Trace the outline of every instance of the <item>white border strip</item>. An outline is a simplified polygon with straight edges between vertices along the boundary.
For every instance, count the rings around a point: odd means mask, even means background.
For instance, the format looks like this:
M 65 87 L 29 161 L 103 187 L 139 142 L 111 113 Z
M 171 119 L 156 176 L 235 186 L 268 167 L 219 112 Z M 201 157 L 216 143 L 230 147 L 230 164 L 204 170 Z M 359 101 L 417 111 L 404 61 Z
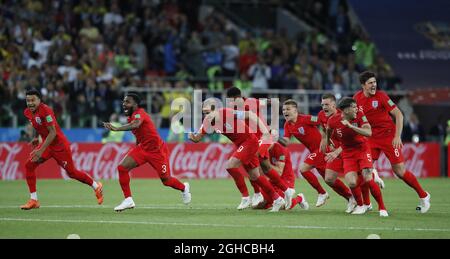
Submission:
M 104 224 L 119 224 L 142 225 L 154 225 L 175 226 L 198 227 L 232 228 L 258 228 L 291 229 L 308 229 L 331 230 L 350 230 L 359 231 L 363 230 L 380 231 L 404 231 L 427 232 L 450 232 L 450 229 L 437 229 L 415 228 L 399 228 L 395 227 L 391 228 L 367 227 L 349 227 L 327 226 L 305 226 L 299 225 L 295 226 L 289 225 L 248 225 L 226 224 L 197 223 L 166 222 L 135 221 L 125 221 L 81 220 L 66 220 L 48 219 L 14 218 L 0 218 L 0 222 L 2 221 L 9 222 L 13 221 L 24 222 L 34 222 L 57 223 L 81 223 Z

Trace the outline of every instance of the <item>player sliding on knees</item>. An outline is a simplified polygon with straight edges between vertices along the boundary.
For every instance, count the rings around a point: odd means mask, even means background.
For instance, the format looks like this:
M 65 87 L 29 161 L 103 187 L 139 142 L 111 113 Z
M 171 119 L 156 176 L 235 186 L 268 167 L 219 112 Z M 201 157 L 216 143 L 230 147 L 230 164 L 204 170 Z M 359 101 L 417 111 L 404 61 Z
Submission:
M 35 89 L 31 89 L 26 92 L 26 101 L 27 107 L 24 112 L 24 114 L 38 134 L 42 138 L 43 142 L 39 144 L 39 140 L 36 136 L 31 143 L 35 149 L 31 152 L 30 157 L 25 166 L 26 170 L 26 179 L 30 194 L 30 200 L 20 208 L 24 210 L 36 209 L 40 207 L 36 190 L 36 170 L 39 165 L 52 158 L 55 159 L 59 166 L 63 167 L 66 171 L 69 177 L 77 180 L 92 187 L 95 192 L 98 204 L 103 204 L 103 193 L 102 184 L 93 180 L 87 173 L 77 170 L 72 159 L 72 155 L 69 142 L 58 124 L 54 114 L 51 108 L 45 104 L 41 102 L 41 95 L 39 91 Z
M 360 184 L 368 184 L 372 193 L 376 200 L 379 206 L 379 215 L 382 217 L 387 217 L 388 213 L 385 207 L 380 187 L 373 181 L 373 165 L 367 138 L 372 135 L 371 127 L 363 113 L 358 111 L 356 101 L 351 98 L 346 97 L 340 101 L 338 107 L 343 112 L 335 114 L 329 118 L 326 131 L 326 136 L 324 146 L 328 146 L 330 142 L 330 138 L 338 139 L 341 144 L 340 150 L 342 151 L 343 165 L 346 179 L 351 189 L 358 206 L 354 210 L 351 214 L 363 214 L 367 212 L 367 208 L 363 203 Z M 363 183 L 359 180 L 358 173 L 362 173 Z
M 104 127 L 109 130 L 114 131 L 132 131 L 136 138 L 137 145 L 129 151 L 127 155 L 123 160 L 118 167 L 119 176 L 119 180 L 125 199 L 121 204 L 113 209 L 118 212 L 128 209 L 133 209 L 135 206 L 132 196 L 130 186 L 130 179 L 129 172 L 133 169 L 147 163 L 151 165 L 157 172 L 162 182 L 166 186 L 171 187 L 181 192 L 183 203 L 187 205 L 191 202 L 190 183 L 182 183 L 177 179 L 171 176 L 169 160 L 169 150 L 165 143 L 160 137 L 150 117 L 140 105 L 141 97 L 136 93 L 131 92 L 125 95 L 123 102 L 124 115 L 128 116 L 128 124 L 117 127 L 108 122 L 104 122 Z
M 288 185 L 288 187 L 294 189 L 296 177 L 293 171 L 291 158 L 290 153 L 287 148 L 283 147 L 280 143 L 273 143 L 269 148 L 268 152 L 270 158 L 271 168 L 281 175 L 281 179 L 283 179 Z M 303 193 L 299 193 L 296 197 L 292 199 L 292 205 L 287 209 L 292 209 L 298 204 L 302 209 L 307 210 L 309 209 L 309 205 Z M 262 191 L 263 201 L 255 205 L 257 206 L 251 205 L 255 209 L 266 209 L 272 207 L 273 201 L 266 193 Z M 273 180 L 270 180 L 274 188 L 280 196 L 284 196 L 283 191 L 278 186 L 274 184 Z
M 266 192 L 270 198 L 274 200 L 271 212 L 276 212 L 285 207 L 287 202 L 276 192 L 266 177 L 260 174 L 259 160 L 257 154 L 259 146 L 258 140 L 254 134 L 250 133 L 249 129 L 243 120 L 249 119 L 261 126 L 264 136 L 268 138 L 269 133 L 257 115 L 251 112 L 237 111 L 226 108 L 220 108 L 216 109 L 217 103 L 213 100 L 209 99 L 204 102 L 202 110 L 205 116 L 202 126 L 197 134 L 189 133 L 189 139 L 197 144 L 206 134 L 211 134 L 215 132 L 223 135 L 230 139 L 236 146 L 237 150 L 233 153 L 231 157 L 227 162 L 226 167 L 228 172 L 235 170 L 242 166 L 246 169 L 250 177 L 250 180 L 258 184 L 262 190 Z

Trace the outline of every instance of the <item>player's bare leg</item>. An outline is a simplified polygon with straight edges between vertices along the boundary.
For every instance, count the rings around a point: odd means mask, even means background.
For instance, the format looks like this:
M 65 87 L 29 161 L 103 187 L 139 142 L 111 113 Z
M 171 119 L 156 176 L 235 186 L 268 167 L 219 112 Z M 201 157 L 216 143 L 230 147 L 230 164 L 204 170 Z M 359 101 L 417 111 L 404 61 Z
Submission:
M 127 209 L 132 209 L 136 206 L 132 198 L 130 186 L 130 180 L 129 171 L 137 167 L 137 164 L 132 157 L 128 156 L 126 156 L 118 167 L 119 177 L 119 182 L 123 193 L 125 198 L 120 205 L 117 206 L 113 209 L 117 212 L 120 212 Z
M 329 194 L 323 188 L 319 182 L 318 178 L 310 171 L 315 168 L 314 167 L 308 164 L 304 163 L 300 166 L 300 172 L 302 175 L 311 186 L 318 192 L 318 196 L 316 204 L 316 208 L 324 205 L 329 198 Z
M 288 208 L 290 208 L 292 204 L 292 200 L 294 197 L 295 193 L 295 189 L 289 187 L 288 185 L 274 169 L 272 169 L 269 159 L 264 159 L 261 163 L 261 168 L 262 170 L 269 179 L 273 182 L 276 187 L 280 188 L 280 190 L 284 192 L 285 196 L 285 201 L 287 209 Z
M 346 211 L 347 213 L 351 213 L 354 209 L 357 206 L 356 201 L 353 196 L 350 189 L 339 179 L 338 178 L 338 173 L 332 170 L 328 169 L 326 169 L 325 174 L 325 181 L 328 185 L 332 187 L 337 185 L 338 184 L 342 184 L 343 186 L 344 187 L 336 188 L 335 191 L 343 197 L 347 199 L 347 207 Z M 344 192 L 340 193 L 342 189 Z
M 420 199 L 419 205 L 417 206 L 416 210 L 421 213 L 425 213 L 430 209 L 431 205 L 430 200 L 431 196 L 428 192 L 424 191 L 417 179 L 411 172 L 406 170 L 405 165 L 404 163 L 400 163 L 392 165 L 392 168 L 395 174 L 400 178 L 408 185 L 416 191 Z

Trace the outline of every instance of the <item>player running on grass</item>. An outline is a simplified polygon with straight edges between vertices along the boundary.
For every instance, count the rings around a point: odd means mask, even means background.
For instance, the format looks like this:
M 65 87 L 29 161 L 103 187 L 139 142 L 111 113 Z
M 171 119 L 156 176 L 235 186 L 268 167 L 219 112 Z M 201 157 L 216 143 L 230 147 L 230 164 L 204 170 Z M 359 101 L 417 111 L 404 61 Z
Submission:
M 403 127 L 403 117 L 402 113 L 386 93 L 377 89 L 376 75 L 372 72 L 366 71 L 360 74 L 360 82 L 362 87 L 361 91 L 357 92 L 354 96 L 360 111 L 364 112 L 369 122 L 373 128 L 373 134 L 369 141 L 371 148 L 371 153 L 374 160 L 378 160 L 380 153 L 383 152 L 389 160 L 392 166 L 393 172 L 408 185 L 416 191 L 420 199 L 419 204 L 416 209 L 421 213 L 425 213 L 431 208 L 430 200 L 431 196 L 428 192 L 424 191 L 414 174 L 405 168 L 404 158 L 402 152 L 403 145 L 401 140 L 401 136 Z M 395 124 L 392 120 L 391 116 L 395 118 Z
M 347 97 L 340 101 L 338 107 L 342 112 L 335 114 L 329 118 L 326 131 L 325 145 L 328 146 L 332 137 L 338 140 L 341 144 L 344 171 L 346 180 L 352 191 L 354 197 L 358 205 L 351 214 L 364 214 L 368 208 L 364 206 L 360 188 L 357 187 L 362 184 L 359 180 L 358 174 L 361 173 L 364 182 L 369 184 L 371 191 L 378 203 L 379 207 L 379 215 L 386 218 L 388 214 L 384 204 L 380 188 L 374 181 L 372 177 L 373 173 L 373 165 L 367 138 L 372 135 L 371 127 L 363 113 L 358 111 L 356 101 L 351 98 Z
M 227 108 L 217 108 L 217 103 L 213 100 L 209 99 L 204 102 L 202 111 L 206 115 L 199 132 L 195 134 L 189 133 L 189 139 L 196 143 L 200 141 L 204 135 L 215 132 L 223 135 L 230 139 L 235 145 L 237 149 L 228 161 L 226 167 L 228 172 L 236 170 L 243 165 L 250 177 L 250 181 L 254 181 L 274 200 L 271 212 L 276 212 L 286 205 L 285 199 L 292 199 L 286 195 L 284 199 L 279 196 L 265 176 L 260 175 L 259 160 L 257 154 L 259 146 L 258 140 L 255 134 L 251 133 L 244 120 L 249 119 L 261 126 L 263 133 L 267 136 L 268 132 L 261 120 L 253 112 L 237 111 Z
M 315 175 L 310 171 L 315 167 L 324 179 L 326 166 L 325 155 L 319 150 L 322 137 L 318 128 L 319 124 L 317 117 L 308 115 L 299 114 L 296 101 L 290 99 L 284 102 L 282 111 L 286 121 L 284 127 L 284 138 L 280 139 L 280 141 L 283 145 L 287 145 L 290 141 L 290 138 L 293 136 L 305 145 L 310 152 L 310 154 L 306 160 L 301 164 L 300 169 L 301 173 L 311 186 L 317 190 L 319 194 L 316 204 L 316 207 L 323 206 L 329 197 L 328 193 L 323 189 Z M 351 198 L 352 194 L 348 187 L 339 179 L 335 179 L 333 183 L 328 182 L 335 192 L 345 198 L 348 201 L 349 207 L 352 202 Z
M 248 127 L 256 136 L 260 143 L 258 151 L 258 155 L 262 171 L 271 181 L 274 185 L 288 195 L 287 202 L 287 207 L 291 207 L 291 201 L 295 194 L 295 190 L 288 185 L 272 167 L 270 162 L 268 149 L 271 147 L 272 141 L 262 141 L 263 134 L 259 126 L 247 119 L 244 121 Z M 256 98 L 243 98 L 240 89 L 232 87 L 227 90 L 227 98 L 232 98 L 232 108 L 241 111 L 251 111 L 257 115 L 263 123 L 264 127 L 268 130 L 265 118 L 260 109 L 267 105 Z M 263 195 L 261 194 L 259 186 L 251 182 L 255 192 L 251 202 L 249 197 L 243 197 L 241 203 L 238 208 L 242 209 L 251 206 L 256 206 L 264 200 Z M 245 191 L 247 189 L 243 175 L 237 170 L 229 170 L 230 173 L 239 189 Z
M 98 204 L 102 204 L 103 198 L 102 184 L 93 180 L 87 173 L 77 170 L 72 159 L 72 155 L 69 142 L 58 124 L 52 109 L 41 101 L 41 95 L 39 91 L 35 89 L 31 89 L 26 92 L 26 101 L 27 107 L 24 112 L 24 114 L 43 141 L 41 144 L 37 136 L 31 143 L 35 149 L 30 153 L 30 157 L 26 163 L 26 179 L 30 194 L 30 200 L 20 208 L 24 210 L 36 209 L 40 207 L 36 189 L 36 170 L 39 165 L 52 158 L 55 159 L 59 166 L 63 167 L 66 171 L 69 177 L 77 180 L 92 187 L 95 192 Z
M 112 131 L 132 131 L 136 138 L 137 145 L 131 149 L 118 167 L 119 176 L 119 180 L 125 199 L 121 204 L 113 209 L 118 212 L 128 209 L 133 209 L 135 206 L 132 196 L 130 186 L 130 179 L 129 172 L 133 169 L 144 164 L 149 163 L 157 172 L 162 182 L 166 186 L 171 187 L 181 192 L 183 203 L 187 205 L 191 202 L 190 183 L 182 183 L 177 179 L 171 176 L 169 157 L 169 150 L 165 143 L 160 137 L 150 117 L 140 105 L 141 99 L 137 93 L 129 93 L 125 95 L 123 102 L 124 115 L 128 116 L 128 124 L 117 127 L 108 122 L 104 122 L 104 127 Z
M 340 145 L 339 140 L 335 138 L 331 140 L 331 146 L 322 146 L 325 140 L 325 133 L 321 131 L 322 137 L 323 139 L 321 143 L 321 151 L 326 154 L 325 159 L 326 163 L 325 180 L 331 186 L 337 178 L 339 174 L 344 172 L 342 159 L 340 155 L 341 150 L 339 150 Z M 336 108 L 336 97 L 332 94 L 323 94 L 322 99 L 321 105 L 323 110 L 319 112 L 318 116 L 318 120 L 322 128 L 322 129 L 326 129 L 328 120 L 333 115 L 342 112 Z M 369 187 L 368 185 L 362 185 L 362 192 L 364 200 L 364 205 L 366 205 L 369 211 L 371 209 Z M 356 202 L 352 196 L 351 201 L 348 205 L 346 212 L 351 213 L 356 206 Z M 375 182 L 381 186 L 384 186 L 384 182 L 379 177 L 375 169 L 373 169 Z

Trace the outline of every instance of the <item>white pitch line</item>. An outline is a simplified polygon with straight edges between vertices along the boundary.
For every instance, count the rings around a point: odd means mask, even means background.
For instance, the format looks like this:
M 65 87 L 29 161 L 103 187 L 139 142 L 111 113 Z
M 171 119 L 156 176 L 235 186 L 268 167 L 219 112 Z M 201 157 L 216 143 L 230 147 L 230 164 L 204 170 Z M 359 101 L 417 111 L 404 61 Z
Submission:
M 150 209 L 183 210 L 222 210 L 227 209 L 232 210 L 236 209 L 234 204 L 197 204 L 193 207 L 184 205 L 168 205 L 164 206 L 152 205 L 137 205 L 135 209 Z M 101 205 L 44 205 L 40 208 L 63 208 L 72 209 L 70 208 L 103 209 L 113 209 L 115 206 Z M 328 212 L 333 213 L 340 212 L 340 210 L 334 210 L 321 208 L 319 209 L 310 210 L 313 212 Z M 10 205 L 0 206 L 0 210 L 3 209 L 18 209 L 20 206 Z M 413 214 L 415 215 L 420 214 L 415 211 L 402 211 L 401 214 Z M 443 214 L 447 215 L 450 214 L 449 212 L 439 212 L 433 211 L 432 214 Z M 262 210 L 255 210 L 250 209 L 242 211 L 264 211 Z M 376 213 L 379 212 L 375 210 L 370 213 Z M 300 211 L 304 213 L 309 213 L 304 211 Z M 295 209 L 290 212 L 296 211 Z
M 228 228 L 259 228 L 290 229 L 308 229 L 331 230 L 350 230 L 359 231 L 363 230 L 378 231 L 405 231 L 428 232 L 450 232 L 450 229 L 436 229 L 414 228 L 399 228 L 395 227 L 391 228 L 363 227 L 345 227 L 323 226 L 282 225 L 248 225 L 226 224 L 197 223 L 189 223 L 167 222 L 160 222 L 138 221 L 107 221 L 85 220 L 63 220 L 41 219 L 8 218 L 0 218 L 0 221 L 9 221 L 32 222 L 62 223 L 82 223 L 105 224 L 119 224 L 142 225 L 163 225 L 195 227 L 205 227 Z

